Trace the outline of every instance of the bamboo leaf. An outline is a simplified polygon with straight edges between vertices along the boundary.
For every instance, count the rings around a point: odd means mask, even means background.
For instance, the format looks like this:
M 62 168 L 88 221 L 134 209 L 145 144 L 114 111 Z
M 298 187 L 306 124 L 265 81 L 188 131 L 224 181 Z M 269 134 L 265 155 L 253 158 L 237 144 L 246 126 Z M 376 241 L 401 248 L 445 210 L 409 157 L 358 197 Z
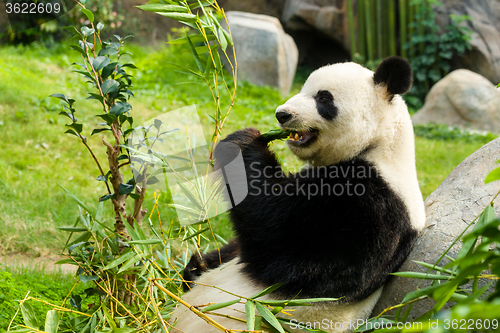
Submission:
M 279 322 L 269 309 L 268 309 L 263 305 L 259 303 L 256 303 L 256 307 L 259 312 L 266 321 L 279 332 L 281 333 L 285 333 L 284 329 L 283 328 Z
M 452 277 L 450 276 L 444 275 L 430 274 L 419 272 L 398 272 L 394 273 L 390 273 L 393 275 L 409 278 L 423 279 L 436 280 L 448 280 Z
M 84 227 L 58 227 L 59 230 L 70 232 L 81 232 L 88 231 L 88 229 Z
M 183 242 L 199 235 L 200 234 L 201 234 L 210 229 L 211 228 L 207 227 L 194 233 L 190 235 L 185 237 L 182 241 Z
M 178 204 L 168 204 L 168 207 L 171 207 L 177 210 L 183 211 L 189 213 L 196 215 L 200 215 L 200 211 L 195 209 Z
M 434 309 L 438 311 L 446 304 L 455 293 L 456 290 L 458 286 L 455 282 L 451 283 L 442 284 L 440 288 L 436 289 L 433 293 L 433 298 L 436 302 L 434 306 Z
M 198 54 L 194 45 L 186 31 L 185 32 L 185 36 L 188 42 L 188 45 L 190 49 L 191 53 L 192 53 L 198 68 L 201 73 L 205 72 L 204 71 L 204 69 Z
M 192 23 L 196 22 L 198 18 L 196 15 L 188 13 L 164 12 L 158 12 L 157 14 L 182 22 Z
M 36 329 L 38 330 L 39 326 L 39 324 L 34 311 L 32 307 L 29 303 L 24 302 L 20 304 L 20 307 L 22 315 L 25 325 L 31 328 Z
M 474 236 L 473 232 L 477 231 L 489 222 L 495 218 L 495 213 L 494 208 L 489 204 L 481 214 L 478 220 L 471 231 L 467 236 L 463 238 L 463 242 L 462 247 L 458 253 L 456 257 L 457 261 L 465 257 L 468 253 L 472 252 L 477 242 L 479 235 Z
M 136 6 L 136 7 L 146 11 L 158 13 L 188 13 L 189 9 L 184 6 L 174 5 L 169 5 L 157 3 L 155 3 L 149 4 L 148 2 L 148 4 Z
M 102 306 L 103 312 L 108 323 L 113 330 L 114 330 L 118 327 L 117 326 L 105 304 L 103 302 Z
M 402 301 L 402 303 L 421 297 L 430 295 L 438 288 L 442 285 L 438 284 L 436 285 L 432 285 L 422 289 L 411 292 L 407 294 L 406 295 Z
M 144 240 L 129 241 L 126 243 L 131 244 L 148 245 L 150 245 L 162 243 L 162 241 L 158 239 L 146 239 Z
M 338 298 L 312 298 L 308 299 L 295 299 L 283 301 L 284 300 L 269 300 L 257 301 L 262 304 L 274 306 L 283 306 L 281 307 L 290 306 L 309 306 L 311 305 L 307 303 L 324 302 L 330 302 L 337 301 L 340 299 Z
M 226 37 L 224 33 L 224 29 L 221 27 L 218 28 L 218 33 L 219 41 L 221 48 L 224 51 L 226 51 L 228 44 L 228 40 L 227 42 Z
M 131 258 L 121 266 L 117 274 L 119 274 L 125 271 L 135 264 L 137 262 L 141 260 L 141 257 L 138 255 L 136 255 Z M 136 253 L 134 252 L 133 252 L 134 254 Z
M 92 216 L 94 215 L 94 211 L 92 210 L 85 204 L 68 190 L 61 185 L 59 183 L 58 186 L 62 188 L 70 198 L 72 198 L 75 202 Z
M 227 307 L 237 303 L 241 300 L 239 299 L 230 301 L 227 302 L 223 302 L 215 304 L 210 305 L 202 309 L 201 312 L 204 312 L 211 311 Z
M 500 179 L 500 167 L 493 170 L 486 176 L 485 181 L 486 184 Z
M 191 38 L 192 43 L 197 43 L 215 40 L 217 38 L 213 35 L 206 35 L 206 40 L 205 37 L 201 34 L 192 34 L 194 35 L 189 35 L 190 40 Z M 167 42 L 172 45 L 177 45 L 187 43 L 188 41 L 186 37 L 182 37 Z
M 47 316 L 45 319 L 45 332 L 50 333 L 57 333 L 57 328 L 59 325 L 59 315 L 58 315 L 56 310 L 51 310 L 47 312 Z
M 129 251 L 129 252 L 122 254 L 117 258 L 111 262 L 105 267 L 104 266 L 103 270 L 108 270 L 114 268 L 133 257 L 137 255 L 136 254 L 134 251 Z
M 452 275 L 454 275 L 456 274 L 452 271 L 448 269 L 446 269 L 436 265 L 423 262 L 414 260 L 414 262 L 424 267 L 441 272 Z
M 251 301 L 247 301 L 245 304 L 245 310 L 247 322 L 247 328 L 249 331 L 253 331 L 255 328 L 255 304 Z
M 199 201 L 190 190 L 182 181 L 178 181 L 177 183 L 183 192 L 188 198 L 192 204 L 196 206 L 197 209 L 199 210 L 198 214 L 200 214 L 204 210 L 200 204 Z
M 274 291 L 279 288 L 284 284 L 282 283 L 277 283 L 267 288 L 251 297 L 249 298 L 252 299 L 256 299 L 268 294 Z

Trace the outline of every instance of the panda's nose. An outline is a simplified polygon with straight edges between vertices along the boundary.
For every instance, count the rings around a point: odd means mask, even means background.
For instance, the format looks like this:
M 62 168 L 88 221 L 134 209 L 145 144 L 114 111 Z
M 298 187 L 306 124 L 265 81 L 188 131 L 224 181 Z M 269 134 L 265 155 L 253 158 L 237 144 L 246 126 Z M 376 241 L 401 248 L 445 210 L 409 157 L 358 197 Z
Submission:
M 292 118 L 292 116 L 290 113 L 283 111 L 277 111 L 276 113 L 276 117 L 279 123 L 282 124 L 286 123 L 286 122 Z

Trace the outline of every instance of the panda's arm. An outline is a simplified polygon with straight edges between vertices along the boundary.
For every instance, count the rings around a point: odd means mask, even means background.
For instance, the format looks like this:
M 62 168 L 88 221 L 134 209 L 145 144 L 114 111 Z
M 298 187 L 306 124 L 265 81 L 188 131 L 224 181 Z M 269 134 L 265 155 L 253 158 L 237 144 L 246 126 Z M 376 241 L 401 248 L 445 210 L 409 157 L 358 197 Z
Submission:
M 234 259 L 240 252 L 238 239 L 234 238 L 227 244 L 221 248 L 217 249 L 205 254 L 201 258 L 198 253 L 194 253 L 183 272 L 183 290 L 186 291 L 190 290 L 193 286 L 193 281 L 197 280 L 198 277 L 207 271 L 218 267 L 222 264 Z
M 348 162 L 323 169 L 323 173 L 286 175 L 277 176 L 272 170 L 279 170 L 280 165 L 257 130 L 247 129 L 232 134 L 222 141 L 236 144 L 241 150 L 247 173 L 248 196 L 229 212 L 240 241 L 242 262 L 247 263 L 246 270 L 252 277 L 269 285 L 280 282 L 286 283 L 281 289 L 288 296 L 292 297 L 299 293 L 304 296 L 321 297 L 342 297 L 347 301 L 362 300 L 383 284 L 391 273 L 403 262 L 417 234 L 411 228 L 408 212 L 403 202 L 379 175 L 357 178 L 342 168 L 356 167 L 371 168 L 371 164 L 362 160 Z M 342 187 L 346 191 L 350 182 L 352 192 L 357 184 L 363 195 L 336 195 L 332 192 L 322 193 L 321 188 L 337 189 L 337 194 Z M 340 171 L 337 177 L 332 177 L 330 173 L 336 166 Z
M 231 215 L 236 231 L 247 240 L 255 238 L 262 240 L 275 240 L 279 235 L 269 233 L 270 228 L 275 232 L 284 232 L 289 237 L 294 236 L 305 236 L 303 228 L 312 231 L 307 233 L 312 235 L 314 226 L 300 219 L 306 214 L 312 218 L 317 214 L 325 211 L 329 208 L 333 208 L 331 197 L 319 195 L 321 193 L 307 193 L 313 188 L 318 188 L 325 181 L 336 183 L 343 181 L 338 179 L 327 179 L 326 175 L 303 175 L 299 173 L 295 175 L 285 174 L 275 155 L 268 147 L 268 140 L 262 137 L 259 131 L 253 128 L 249 128 L 232 133 L 215 149 L 216 169 L 224 168 L 230 179 L 229 184 L 231 189 L 244 186 L 248 189 L 248 193 L 243 201 L 231 209 Z M 225 166 L 232 162 L 241 151 L 246 172 L 243 177 L 232 169 Z M 323 225 L 323 217 L 315 222 L 335 231 L 334 222 L 330 225 Z M 290 224 L 292 218 L 298 219 Z M 235 144 L 239 149 L 234 150 Z

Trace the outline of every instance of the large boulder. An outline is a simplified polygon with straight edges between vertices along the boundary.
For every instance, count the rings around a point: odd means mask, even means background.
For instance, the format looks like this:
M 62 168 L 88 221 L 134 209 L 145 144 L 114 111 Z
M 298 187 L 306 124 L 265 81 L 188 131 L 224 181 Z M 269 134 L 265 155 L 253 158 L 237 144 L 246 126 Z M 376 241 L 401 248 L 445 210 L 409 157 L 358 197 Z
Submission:
M 468 51 L 462 56 L 456 59 L 455 68 L 467 68 L 484 76 L 494 83 L 500 82 L 500 31 L 497 29 L 500 24 L 500 0 L 441 0 L 443 6 L 434 8 L 437 18 L 438 25 L 444 27 L 451 22 L 450 14 L 463 15 L 468 15 L 472 19 L 465 23 L 473 32 L 471 42 L 472 50 Z
M 496 133 L 500 132 L 500 90 L 495 87 L 489 80 L 480 75 L 468 70 L 460 69 L 452 72 L 434 85 L 427 96 L 423 108 L 412 117 L 413 124 L 429 123 L 431 122 L 438 123 L 442 123 L 454 126 L 467 127 Z
M 296 70 L 298 59 L 298 49 L 292 37 L 285 33 L 278 19 L 270 16 L 233 11 L 226 14 L 233 38 L 238 66 L 238 78 L 245 80 L 258 85 L 266 85 L 275 87 L 279 89 L 283 95 L 287 95 L 290 90 Z
M 484 179 L 489 172 L 499 166 L 495 162 L 500 159 L 500 137 L 481 148 L 462 162 L 425 201 L 426 211 L 426 225 L 409 256 L 400 269 L 402 271 L 427 272 L 425 268 L 413 262 L 420 261 L 435 264 L 443 252 L 448 248 L 464 229 L 487 206 L 499 189 L 499 182 L 484 184 Z M 377 316 L 386 308 L 401 302 L 407 293 L 429 286 L 430 282 L 426 280 L 420 280 L 397 277 L 393 277 L 385 287 L 382 295 L 372 314 Z M 434 304 L 432 300 L 425 300 L 414 303 L 408 319 L 412 321 L 432 308 Z M 457 244 L 450 249 L 449 255 L 455 258 L 461 246 Z M 495 200 L 496 213 L 500 214 L 500 197 Z M 443 266 L 448 260 L 443 260 L 439 266 Z

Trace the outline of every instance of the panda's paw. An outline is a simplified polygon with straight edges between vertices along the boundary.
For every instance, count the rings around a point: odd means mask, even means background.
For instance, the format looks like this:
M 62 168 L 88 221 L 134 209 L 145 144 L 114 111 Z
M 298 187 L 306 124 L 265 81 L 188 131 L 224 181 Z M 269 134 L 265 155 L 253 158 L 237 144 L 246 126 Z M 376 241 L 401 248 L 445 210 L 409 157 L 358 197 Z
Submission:
M 186 291 L 190 290 L 193 284 L 192 282 L 196 280 L 199 276 L 208 270 L 206 264 L 200 257 L 198 253 L 194 253 L 189 262 L 186 266 L 183 272 L 183 290 Z
M 229 135 L 216 146 L 214 153 L 216 163 L 215 164 L 215 168 L 217 169 L 230 163 L 241 153 L 247 151 L 251 148 L 257 148 L 257 150 L 267 149 L 267 142 L 261 135 L 260 131 L 254 128 L 247 128 L 235 132 Z
M 245 128 L 247 129 L 239 130 L 227 136 L 222 142 L 230 142 L 236 144 L 242 149 L 243 149 L 251 143 L 255 141 L 259 138 L 261 137 L 261 132 L 258 130 L 254 128 Z

